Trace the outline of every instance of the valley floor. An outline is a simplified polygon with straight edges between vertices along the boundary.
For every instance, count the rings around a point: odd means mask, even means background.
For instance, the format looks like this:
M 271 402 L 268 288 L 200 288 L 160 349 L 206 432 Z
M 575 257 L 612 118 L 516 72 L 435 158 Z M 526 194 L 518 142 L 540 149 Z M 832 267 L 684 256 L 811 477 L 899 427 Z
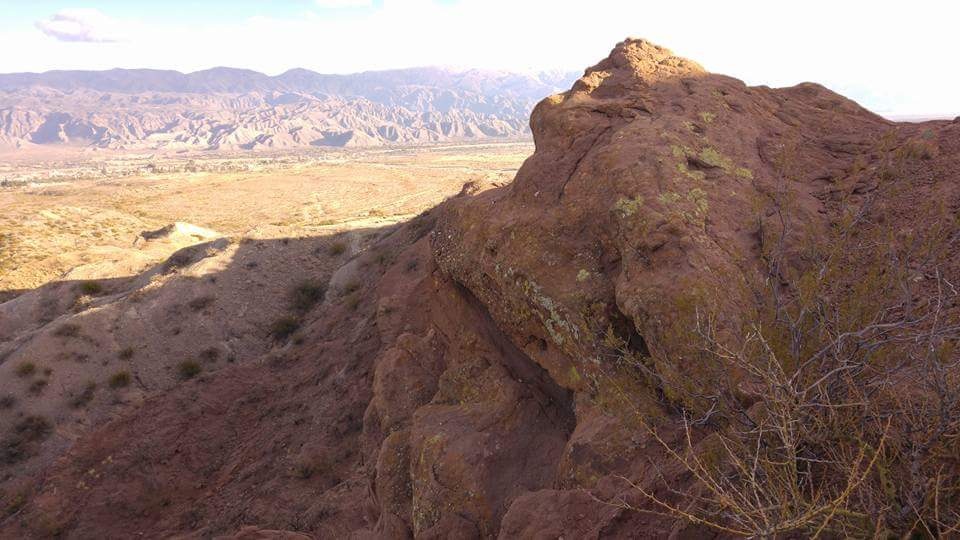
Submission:
M 177 158 L 173 157 L 114 156 L 96 161 L 49 161 L 29 164 L 8 160 L 2 168 L 8 187 L 0 187 L 0 300 L 61 277 L 72 279 L 97 279 L 129 275 L 168 256 L 168 252 L 149 253 L 136 243 L 139 233 L 182 221 L 233 237 L 274 238 L 308 235 L 395 222 L 415 214 L 458 192 L 466 181 L 506 183 L 533 149 L 530 143 L 491 144 L 340 151 L 307 156 Z

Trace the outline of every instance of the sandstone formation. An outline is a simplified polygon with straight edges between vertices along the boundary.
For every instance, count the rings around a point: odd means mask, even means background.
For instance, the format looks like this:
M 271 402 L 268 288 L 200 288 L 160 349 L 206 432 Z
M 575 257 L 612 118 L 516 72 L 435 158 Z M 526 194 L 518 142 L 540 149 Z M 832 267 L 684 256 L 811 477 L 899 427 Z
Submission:
M 1 536 L 115 537 L 139 533 L 152 537 L 296 538 L 295 532 L 322 538 L 695 538 L 744 531 L 730 502 L 709 515 L 723 530 L 690 520 L 647 497 L 689 511 L 711 494 L 680 456 L 714 456 L 719 433 L 733 433 L 738 421 L 724 403 L 738 403 L 744 416 L 772 418 L 762 377 L 731 360 L 715 369 L 693 346 L 692 316 L 711 315 L 712 340 L 732 348 L 764 311 L 763 290 L 805 301 L 805 285 L 832 276 L 814 295 L 847 307 L 835 313 L 853 318 L 876 302 L 883 317 L 921 307 L 921 298 L 935 298 L 935 316 L 903 317 L 936 352 L 944 384 L 956 385 L 957 292 L 960 195 L 960 122 L 892 123 L 815 83 L 782 89 L 746 86 L 643 40 L 626 40 L 565 92 L 540 101 L 529 120 L 537 150 L 507 187 L 467 185 L 462 194 L 400 226 L 385 229 L 377 242 L 332 274 L 323 303 L 309 314 L 302 341 L 279 344 L 264 360 L 217 371 L 216 376 L 145 398 L 141 406 L 81 437 L 58 462 L 19 486 L 24 499 L 0 525 Z M 826 511 L 788 530 L 803 537 L 842 520 L 849 535 L 911 530 L 935 493 L 908 479 L 931 467 L 950 483 L 957 479 L 956 455 L 919 443 L 897 417 L 886 416 L 881 435 L 864 430 L 863 479 L 845 491 L 843 516 Z M 920 432 L 928 419 L 956 417 L 956 401 L 944 400 L 909 422 Z M 936 491 L 939 515 L 923 514 L 924 523 L 944 522 L 958 507 L 955 493 Z M 818 273 L 819 238 L 852 242 Z M 905 401 L 930 398 L 919 382 L 900 393 Z M 954 437 L 957 425 L 947 420 L 932 427 L 937 437 Z M 816 464 L 805 473 L 829 485 L 829 466 Z M 882 287 L 892 274 L 903 277 L 899 294 Z M 871 366 L 842 367 L 856 377 L 869 377 Z M 828 350 L 853 354 L 841 339 Z M 882 245 L 874 243 L 879 230 L 893 230 Z M 896 369 L 911 374 L 916 358 Z M 861 290 L 853 307 L 843 302 Z

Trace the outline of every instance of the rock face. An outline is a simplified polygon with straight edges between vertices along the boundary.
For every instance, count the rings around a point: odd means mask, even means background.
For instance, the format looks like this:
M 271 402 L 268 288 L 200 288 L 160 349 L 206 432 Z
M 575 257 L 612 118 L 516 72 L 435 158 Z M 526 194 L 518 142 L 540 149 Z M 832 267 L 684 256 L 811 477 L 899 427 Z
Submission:
M 692 494 L 698 485 L 667 448 L 685 443 L 684 420 L 698 406 L 671 395 L 671 387 L 718 385 L 716 374 L 703 375 L 676 327 L 692 304 L 716 314 L 720 338 L 738 335 L 757 304 L 753 286 L 769 279 L 769 244 L 777 239 L 780 268 L 804 267 L 803 234 L 826 236 L 854 208 L 860 216 L 883 207 L 885 223 L 904 231 L 930 218 L 928 201 L 935 200 L 949 214 L 960 208 L 960 125 L 952 122 L 895 125 L 816 84 L 772 90 L 716 75 L 647 41 L 627 39 L 565 92 L 540 102 L 530 120 L 537 148 L 509 186 L 491 189 L 469 184 L 461 195 L 395 229 L 332 276 L 324 305 L 312 313 L 305 342 L 276 349 L 273 362 L 219 371 L 216 378 L 148 399 L 139 409 L 82 438 L 46 476 L 26 488 L 27 503 L 0 525 L 0 533 L 14 537 L 54 530 L 70 537 L 116 536 L 135 530 L 156 536 L 254 535 L 246 527 L 303 532 L 325 538 L 574 538 L 703 537 L 714 533 L 661 512 L 639 490 L 670 498 L 662 479 Z M 888 159 L 893 154 L 910 189 L 883 191 Z M 626 355 L 641 357 L 654 379 L 631 376 L 618 361 Z M 937 271 L 954 283 L 960 275 L 956 250 L 939 260 Z M 957 323 L 957 303 L 949 299 L 939 316 Z M 719 379 L 749 383 L 732 365 Z M 768 202 L 785 192 L 791 201 L 772 210 Z M 957 239 L 957 222 L 947 220 L 945 238 Z
M 444 141 L 528 137 L 526 118 L 538 99 L 570 84 L 574 74 L 549 74 L 530 75 L 477 71 L 458 72 L 436 68 L 427 68 L 333 76 L 295 69 L 273 78 L 253 71 L 220 68 L 188 74 L 148 70 L 115 70 L 104 72 L 58 72 L 0 75 L 0 147 L 29 148 L 34 145 L 58 145 L 118 149 L 209 149 L 242 150 L 329 146 L 336 147 L 432 143 Z

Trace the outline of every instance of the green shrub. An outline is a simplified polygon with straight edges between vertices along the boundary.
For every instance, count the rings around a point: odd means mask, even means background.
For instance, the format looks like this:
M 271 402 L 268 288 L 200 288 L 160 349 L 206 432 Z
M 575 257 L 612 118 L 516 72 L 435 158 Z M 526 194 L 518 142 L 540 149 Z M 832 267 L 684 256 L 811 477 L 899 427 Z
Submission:
M 312 281 L 308 280 L 300 284 L 293 289 L 290 294 L 290 302 L 291 308 L 298 312 L 303 313 L 307 312 L 323 299 L 325 292 L 325 287 Z
M 288 338 L 300 328 L 300 322 L 298 318 L 291 316 L 284 316 L 273 323 L 271 327 L 271 334 L 275 340 L 281 341 Z
M 28 377 L 35 373 L 36 369 L 36 365 L 31 362 L 24 362 L 19 364 L 15 370 L 16 375 L 20 377 Z
M 110 376 L 108 383 L 111 388 L 116 389 L 122 388 L 128 386 L 131 380 L 131 374 L 127 371 L 119 371 Z
M 180 363 L 177 368 L 178 370 L 179 377 L 184 380 L 190 379 L 198 375 L 202 372 L 202 367 L 198 362 L 191 360 L 187 360 Z
M 78 285 L 79 290 L 82 294 L 92 296 L 100 295 L 103 291 L 103 287 L 99 282 L 93 281 L 84 281 Z

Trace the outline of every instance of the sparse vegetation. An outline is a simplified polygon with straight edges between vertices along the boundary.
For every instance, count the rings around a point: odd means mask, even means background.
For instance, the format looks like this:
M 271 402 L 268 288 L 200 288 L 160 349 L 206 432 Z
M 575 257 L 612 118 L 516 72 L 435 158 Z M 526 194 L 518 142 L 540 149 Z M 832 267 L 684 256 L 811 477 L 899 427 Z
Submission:
M 135 354 L 135 349 L 132 347 L 125 347 L 118 352 L 118 358 L 125 361 L 131 360 Z
M 42 393 L 45 389 L 49 383 L 47 379 L 36 379 L 30 384 L 28 388 L 28 392 L 33 395 L 38 395 Z
M 46 418 L 41 416 L 32 415 L 26 417 L 15 424 L 6 438 L 0 445 L 0 464 L 14 464 L 29 456 L 32 445 L 48 437 L 52 431 L 52 425 Z
M 956 374 L 960 327 L 946 315 L 947 306 L 955 306 L 960 294 L 941 272 L 951 255 L 951 212 L 932 208 L 927 213 L 933 223 L 927 229 L 893 241 L 886 209 L 872 204 L 882 194 L 899 188 L 892 173 L 881 187 L 849 211 L 826 237 L 795 230 L 786 214 L 792 199 L 784 184 L 757 213 L 768 279 L 749 285 L 748 295 L 759 300 L 759 309 L 733 324 L 707 291 L 695 291 L 677 307 L 678 318 L 660 330 L 670 345 L 656 354 L 634 350 L 621 338 L 610 338 L 619 365 L 629 366 L 669 404 L 681 433 L 669 435 L 642 405 L 613 372 L 603 383 L 618 388 L 624 400 L 633 404 L 636 422 L 684 473 L 658 476 L 658 486 L 631 484 L 652 506 L 642 510 L 666 513 L 732 535 L 763 538 L 790 537 L 950 537 L 960 530 L 960 495 L 956 490 L 960 476 L 956 441 L 960 439 L 960 389 Z M 803 247 L 791 262 L 783 246 L 795 239 Z
M 131 374 L 127 371 L 118 371 L 110 376 L 108 380 L 108 384 L 110 388 L 114 389 L 118 389 L 126 387 L 130 384 L 131 380 Z
M 95 296 L 101 294 L 103 291 L 103 287 L 99 282 L 95 281 L 84 281 L 79 284 L 78 287 L 79 290 L 82 294 L 90 296 Z
M 200 352 L 200 359 L 207 362 L 215 362 L 220 356 L 220 350 L 215 347 L 209 347 Z
M 98 385 L 94 381 L 89 381 L 84 386 L 83 390 L 71 399 L 71 406 L 75 408 L 80 408 L 86 405 L 93 400 Z
M 22 362 L 16 367 L 15 371 L 16 375 L 22 378 L 28 377 L 32 375 L 36 372 L 36 365 L 32 362 Z
M 203 368 L 198 362 L 191 360 L 187 360 L 178 364 L 177 369 L 179 377 L 184 380 L 191 379 L 201 373 Z
M 64 323 L 59 326 L 53 333 L 55 336 L 63 338 L 71 338 L 79 336 L 80 332 L 80 326 L 76 324 L 70 323 Z
M 12 408 L 16 403 L 16 398 L 12 395 L 8 394 L 6 395 L 0 396 L 0 410 Z
M 292 309 L 297 312 L 302 313 L 306 313 L 324 298 L 325 291 L 325 287 L 311 280 L 308 280 L 301 283 L 291 291 L 289 300 Z
M 339 256 L 346 252 L 346 245 L 342 242 L 336 241 L 331 243 L 329 247 L 328 252 L 331 256 Z
M 32 415 L 25 418 L 19 422 L 14 426 L 14 433 L 25 440 L 32 441 L 39 440 L 49 435 L 52 430 L 52 426 L 46 418 L 41 416 Z
M 193 299 L 188 302 L 188 306 L 194 311 L 199 312 L 204 310 L 210 306 L 215 302 L 215 297 L 211 295 L 204 295 Z
M 298 460 L 291 468 L 291 473 L 294 478 L 305 480 L 308 479 L 314 475 L 316 471 L 316 467 L 312 462 L 305 460 Z
M 900 159 L 923 160 L 930 160 L 938 155 L 939 149 L 935 141 L 924 138 L 915 138 L 909 140 L 897 149 L 897 155 Z
M 299 329 L 301 324 L 299 319 L 296 317 L 288 315 L 276 320 L 271 327 L 271 334 L 275 340 L 280 341 L 287 339 Z
M 13 495 L 7 500 L 4 501 L 4 505 L 3 516 L 9 516 L 18 512 L 26 504 L 26 496 L 22 493 L 18 493 Z

